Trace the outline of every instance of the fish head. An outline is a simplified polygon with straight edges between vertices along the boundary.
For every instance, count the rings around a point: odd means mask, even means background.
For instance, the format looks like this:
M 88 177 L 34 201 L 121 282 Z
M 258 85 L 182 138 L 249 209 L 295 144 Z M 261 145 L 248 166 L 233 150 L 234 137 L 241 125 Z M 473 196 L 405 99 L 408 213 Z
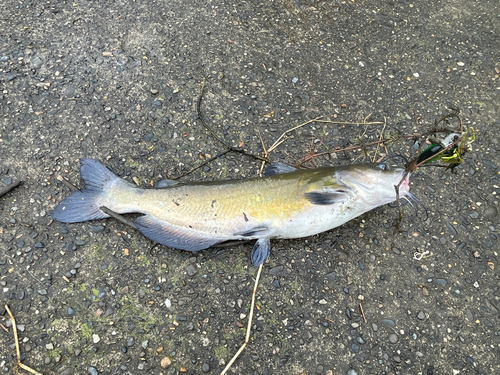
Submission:
M 405 175 L 406 171 L 404 168 L 392 166 L 386 163 L 369 163 L 365 164 L 353 165 L 339 169 L 335 174 L 335 179 L 353 190 L 356 194 L 356 198 L 362 201 L 367 205 L 375 207 L 393 202 L 397 199 L 395 186 L 399 186 L 399 196 L 400 198 L 408 194 L 409 190 L 409 173 Z

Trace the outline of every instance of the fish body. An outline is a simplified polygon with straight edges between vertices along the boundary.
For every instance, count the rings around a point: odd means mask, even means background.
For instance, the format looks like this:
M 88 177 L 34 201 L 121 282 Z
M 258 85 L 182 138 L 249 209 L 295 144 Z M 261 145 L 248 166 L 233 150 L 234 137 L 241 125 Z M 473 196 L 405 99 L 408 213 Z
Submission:
M 281 164 L 272 166 L 268 170 L 269 177 L 235 180 L 185 183 L 170 183 L 168 187 L 157 189 L 142 189 L 118 177 L 97 161 L 90 159 L 82 159 L 81 174 L 87 188 L 76 192 L 62 201 L 52 212 L 52 218 L 62 222 L 78 222 L 110 217 L 98 208 L 104 206 L 118 213 L 140 213 L 145 215 L 137 218 L 134 223 L 145 236 L 159 243 L 183 250 L 198 251 L 228 240 L 258 240 L 252 252 L 253 264 L 261 264 L 269 255 L 270 239 L 306 237 L 332 229 L 370 210 L 396 200 L 395 185 L 399 184 L 405 173 L 404 168 L 391 168 L 384 163 L 354 165 L 343 167 L 328 167 L 309 170 L 296 170 L 292 167 Z M 399 189 L 400 197 L 404 197 L 409 191 L 408 176 Z

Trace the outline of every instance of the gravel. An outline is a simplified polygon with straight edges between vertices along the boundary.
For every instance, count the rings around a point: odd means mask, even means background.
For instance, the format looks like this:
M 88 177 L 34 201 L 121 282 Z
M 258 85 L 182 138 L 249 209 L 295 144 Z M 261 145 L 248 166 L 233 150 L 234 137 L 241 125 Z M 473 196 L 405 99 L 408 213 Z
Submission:
M 257 177 L 262 163 L 235 151 L 208 161 L 227 150 L 215 135 L 228 144 L 261 156 L 287 130 L 296 126 L 268 156 L 269 160 L 293 164 L 315 153 L 327 153 L 301 165 L 305 168 L 359 163 L 395 153 L 413 157 L 433 137 L 406 138 L 433 128 L 450 107 L 459 108 L 464 129 L 475 129 L 475 139 L 454 171 L 423 167 L 411 174 L 411 190 L 428 209 L 402 207 L 402 220 L 398 223 L 398 210 L 384 206 L 317 236 L 291 240 L 273 239 L 271 255 L 264 265 L 257 293 L 250 343 L 230 370 L 240 374 L 289 373 L 348 374 L 378 373 L 489 374 L 497 370 L 499 295 L 498 279 L 499 111 L 498 5 L 496 1 L 328 2 L 180 2 L 93 2 L 91 6 L 63 2 L 23 3 L 0 1 L 4 33 L 0 53 L 0 102 L 1 186 L 23 179 L 23 184 L 0 198 L 4 218 L 0 235 L 0 288 L 17 321 L 23 362 L 43 373 L 148 373 L 160 367 L 164 373 L 220 373 L 244 340 L 256 270 L 250 262 L 252 242 L 189 253 L 154 243 L 115 218 L 64 224 L 53 221 L 50 215 L 55 204 L 70 194 L 57 177 L 62 176 L 81 189 L 79 158 L 93 157 L 130 182 L 136 177 L 143 187 L 181 176 L 181 182 Z M 0 345 L 8 349 L 0 359 L 3 372 L 12 374 L 13 336 L 2 335 Z M 206 82 L 199 110 L 214 134 L 201 123 L 197 109 L 202 83 Z M 379 146 L 365 146 L 383 136 L 398 138 Z M 330 152 L 364 143 L 363 151 Z M 3 310 L 1 323 L 10 330 L 8 314 Z M 320 115 L 326 122 L 307 122 Z M 458 122 L 450 117 L 448 126 L 457 127 Z

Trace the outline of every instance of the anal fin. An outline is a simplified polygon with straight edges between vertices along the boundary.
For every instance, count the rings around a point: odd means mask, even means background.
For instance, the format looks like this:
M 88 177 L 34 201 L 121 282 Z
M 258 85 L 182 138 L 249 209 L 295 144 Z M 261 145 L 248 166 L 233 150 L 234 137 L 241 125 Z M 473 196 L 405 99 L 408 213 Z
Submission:
M 152 240 L 164 245 L 175 248 L 195 252 L 209 247 L 225 240 L 224 238 L 218 238 L 214 236 L 207 235 L 184 228 L 167 224 L 149 215 L 145 215 L 137 218 L 134 222 L 137 227 L 144 235 Z

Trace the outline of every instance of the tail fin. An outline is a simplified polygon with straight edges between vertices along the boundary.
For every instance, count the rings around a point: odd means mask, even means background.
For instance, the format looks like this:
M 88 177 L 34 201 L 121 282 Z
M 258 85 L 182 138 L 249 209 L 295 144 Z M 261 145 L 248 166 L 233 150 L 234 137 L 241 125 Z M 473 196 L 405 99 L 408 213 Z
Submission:
M 107 187 L 119 178 L 100 163 L 92 159 L 81 159 L 81 176 L 85 183 L 85 189 L 75 192 L 60 203 L 51 214 L 52 218 L 61 222 L 72 223 L 105 218 L 109 216 L 98 209 L 105 204 Z

